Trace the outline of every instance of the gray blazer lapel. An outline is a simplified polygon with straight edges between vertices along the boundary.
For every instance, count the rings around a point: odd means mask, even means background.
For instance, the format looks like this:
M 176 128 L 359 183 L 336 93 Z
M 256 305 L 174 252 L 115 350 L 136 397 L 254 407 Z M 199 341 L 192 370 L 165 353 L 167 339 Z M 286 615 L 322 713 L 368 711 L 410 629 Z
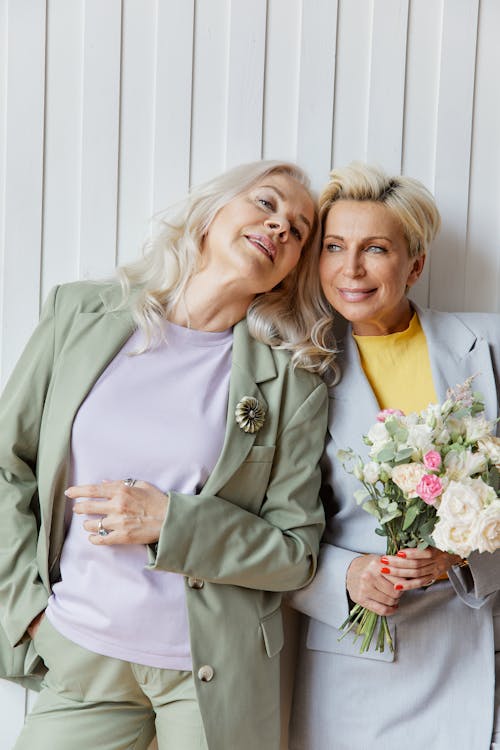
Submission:
M 235 413 L 237 404 L 243 397 L 248 396 L 256 398 L 268 412 L 268 406 L 258 384 L 277 376 L 273 357 L 269 347 L 251 338 L 245 321 L 241 321 L 234 328 L 231 377 L 230 381 L 225 439 L 221 453 L 214 469 L 204 486 L 201 494 L 217 494 L 247 457 L 259 433 L 246 433 L 236 424 Z M 267 415 L 268 421 L 271 415 Z
M 376 420 L 379 410 L 379 405 L 362 368 L 358 350 L 349 326 L 342 342 L 343 351 L 340 362 L 342 374 L 340 382 L 329 390 L 329 432 L 339 448 L 346 448 L 351 447 L 356 450 L 360 450 L 362 435 Z
M 498 411 L 498 401 L 494 370 L 488 342 L 480 337 L 465 324 L 457 315 L 429 310 L 422 310 L 415 306 L 427 340 L 434 383 L 439 401 L 445 400 L 447 388 L 463 383 L 469 376 L 476 375 L 473 385 L 474 390 L 481 392 L 484 398 L 487 418 L 496 418 Z

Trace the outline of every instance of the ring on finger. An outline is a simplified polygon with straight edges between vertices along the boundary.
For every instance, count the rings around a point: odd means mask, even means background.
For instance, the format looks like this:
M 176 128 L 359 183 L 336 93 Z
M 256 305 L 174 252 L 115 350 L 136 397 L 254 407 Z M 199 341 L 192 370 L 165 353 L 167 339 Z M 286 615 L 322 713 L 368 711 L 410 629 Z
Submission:
M 123 484 L 127 486 L 128 487 L 133 487 L 135 484 L 137 480 L 133 478 L 129 477 L 130 478 L 123 479 Z
M 103 525 L 103 518 L 99 519 L 97 532 L 99 536 L 103 536 L 104 537 L 108 535 L 109 531 L 104 528 Z

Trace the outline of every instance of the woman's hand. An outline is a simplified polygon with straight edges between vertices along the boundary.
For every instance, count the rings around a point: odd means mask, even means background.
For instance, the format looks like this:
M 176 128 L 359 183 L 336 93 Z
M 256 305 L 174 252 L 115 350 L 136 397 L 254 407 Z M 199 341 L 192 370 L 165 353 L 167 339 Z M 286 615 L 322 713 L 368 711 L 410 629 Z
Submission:
M 89 541 L 96 545 L 137 544 L 150 544 L 158 541 L 163 523 L 166 516 L 169 500 L 168 496 L 153 485 L 142 481 L 135 482 L 133 486 L 129 486 L 122 481 L 104 481 L 99 485 L 82 485 L 68 488 L 65 493 L 67 497 L 76 501 L 72 511 L 77 514 L 96 516 L 95 520 L 84 520 L 83 527 L 90 532 Z M 90 500 L 86 498 L 100 498 L 100 500 Z M 85 498 L 81 502 L 78 498 Z
M 381 571 L 382 566 L 379 555 L 367 554 L 355 558 L 351 563 L 347 571 L 346 584 L 349 595 L 352 601 L 380 615 L 390 615 L 397 611 L 398 601 L 402 594 L 402 590 L 396 590 L 393 583 Z
M 379 558 L 381 571 L 387 581 L 391 583 L 397 593 L 429 585 L 448 572 L 451 567 L 461 562 L 461 557 L 436 549 L 432 546 L 425 549 L 410 548 L 401 550 L 394 556 L 384 556 Z

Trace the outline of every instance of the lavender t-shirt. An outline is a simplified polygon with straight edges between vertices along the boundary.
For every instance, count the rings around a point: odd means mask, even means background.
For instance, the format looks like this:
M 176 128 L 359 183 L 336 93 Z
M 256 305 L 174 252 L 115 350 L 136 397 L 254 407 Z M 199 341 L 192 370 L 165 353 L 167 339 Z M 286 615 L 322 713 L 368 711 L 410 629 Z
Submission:
M 71 448 L 71 483 L 76 485 L 132 477 L 150 482 L 162 490 L 197 494 L 213 469 L 221 450 L 225 431 L 232 348 L 232 330 L 214 333 L 189 329 L 166 323 L 166 342 L 143 354 L 130 356 L 141 344 L 141 332 L 134 333 L 104 371 L 80 407 L 73 424 Z M 143 545 L 94 546 L 88 540 L 88 532 L 81 526 L 85 517 L 68 513 L 68 527 L 61 558 L 61 581 L 55 584 L 47 609 L 48 619 L 63 636 L 94 652 L 149 666 L 189 671 L 192 667 L 183 575 L 148 569 L 147 547 Z

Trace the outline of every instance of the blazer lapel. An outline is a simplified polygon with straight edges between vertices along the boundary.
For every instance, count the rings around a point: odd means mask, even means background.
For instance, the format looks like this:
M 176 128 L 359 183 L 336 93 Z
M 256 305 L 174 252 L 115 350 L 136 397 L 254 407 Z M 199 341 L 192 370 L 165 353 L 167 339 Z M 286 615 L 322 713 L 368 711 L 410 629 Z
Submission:
M 258 384 L 277 376 L 273 357 L 269 347 L 253 339 L 248 332 L 247 324 L 244 319 L 234 327 L 232 360 L 225 439 L 221 453 L 215 467 L 203 488 L 201 494 L 217 494 L 247 457 L 259 433 L 246 433 L 238 426 L 235 416 L 236 407 L 239 401 L 247 395 L 256 398 L 267 411 L 268 406 Z
M 488 342 L 478 336 L 457 316 L 451 313 L 444 313 L 428 310 L 422 310 L 415 306 L 423 329 L 426 336 L 435 388 L 440 401 L 446 399 L 446 389 L 462 383 L 468 378 L 474 375 L 473 389 L 480 392 L 484 398 L 486 415 L 490 420 L 498 416 L 498 401 L 494 371 Z
M 362 436 L 375 421 L 380 408 L 375 396 L 365 375 L 361 364 L 358 350 L 349 325 L 342 342 L 343 350 L 341 357 L 340 364 L 342 375 L 338 384 L 329 389 L 329 431 L 338 447 L 344 449 L 350 447 L 359 452 L 361 449 L 364 454 Z
M 49 564 L 58 555 L 63 536 L 65 505 L 64 491 L 67 486 L 72 424 L 79 407 L 103 371 L 133 332 L 135 325 L 129 312 L 107 313 L 80 313 L 71 328 L 56 362 L 50 390 L 47 399 L 50 406 L 44 426 L 45 435 L 50 435 L 50 441 L 46 441 L 40 453 L 39 491 L 42 502 L 42 515 L 47 545 L 54 529 Z

